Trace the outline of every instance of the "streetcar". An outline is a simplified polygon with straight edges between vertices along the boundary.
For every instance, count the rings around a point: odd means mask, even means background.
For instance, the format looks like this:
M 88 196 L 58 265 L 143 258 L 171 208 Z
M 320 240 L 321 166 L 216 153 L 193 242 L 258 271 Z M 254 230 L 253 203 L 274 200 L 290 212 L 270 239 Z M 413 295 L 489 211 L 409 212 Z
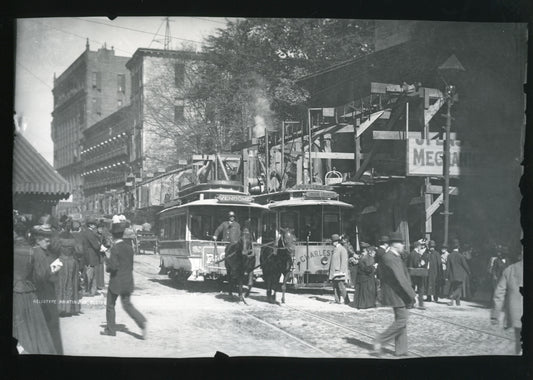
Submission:
M 296 243 L 293 258 L 293 266 L 292 275 L 288 283 L 296 287 L 325 287 L 328 283 L 330 258 L 334 249 L 330 239 L 332 234 L 340 234 L 347 230 L 351 219 L 353 206 L 339 200 L 339 195 L 328 186 L 320 185 L 300 185 L 284 191 L 253 196 L 257 203 L 268 206 L 269 211 L 263 214 L 261 223 L 263 244 L 279 241 L 281 229 L 291 229 L 296 237 Z
M 252 247 L 256 260 L 254 276 L 260 276 L 259 261 L 261 239 L 260 232 L 261 216 L 263 212 L 268 211 L 268 207 L 254 203 L 251 196 L 243 191 L 243 187 L 239 182 L 227 181 L 212 181 L 182 188 L 177 199 L 167 203 L 164 209 L 158 213 L 159 238 L 158 245 L 161 263 L 161 273 L 167 273 L 169 277 L 183 283 L 187 280 L 210 280 L 223 279 L 226 274 L 226 269 L 223 261 L 225 248 L 230 242 L 213 240 L 213 235 L 217 227 L 226 220 L 230 211 L 236 213 L 236 220 L 242 227 L 245 222 L 249 223 L 252 240 Z

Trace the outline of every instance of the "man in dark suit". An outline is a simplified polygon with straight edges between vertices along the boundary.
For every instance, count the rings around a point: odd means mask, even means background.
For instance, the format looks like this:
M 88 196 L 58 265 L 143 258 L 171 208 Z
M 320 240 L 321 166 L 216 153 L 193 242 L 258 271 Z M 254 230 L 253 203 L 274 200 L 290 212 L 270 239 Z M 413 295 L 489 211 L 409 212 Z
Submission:
M 438 302 L 438 291 L 440 284 L 442 280 L 442 266 L 441 257 L 439 253 L 436 249 L 436 244 L 434 240 L 430 240 L 428 244 L 429 250 L 424 256 L 428 266 L 428 274 L 426 286 L 427 301 L 431 302 L 433 297 L 433 302 Z
M 458 249 L 453 249 L 451 253 L 449 253 L 446 264 L 446 266 L 450 283 L 450 293 L 451 293 L 449 297 L 451 301 L 448 303 L 449 307 L 453 305 L 453 299 L 458 307 L 460 304 L 460 300 L 462 291 L 463 283 L 467 279 L 470 274 L 470 270 L 468 265 L 464 256 L 459 253 Z
M 408 351 L 407 336 L 407 323 L 408 315 L 407 306 L 414 304 L 416 295 L 412 287 L 407 269 L 401 257 L 401 253 L 404 248 L 403 238 L 400 232 L 390 234 L 390 239 L 391 245 L 388 251 L 382 255 L 379 263 L 382 289 L 382 304 L 393 307 L 395 320 L 386 330 L 378 335 L 375 340 L 373 346 L 376 354 L 381 354 L 382 345 L 392 339 L 395 339 L 395 356 L 406 356 Z
M 84 253 L 85 275 L 87 280 L 85 288 L 86 293 L 90 296 L 96 295 L 97 291 L 96 271 L 101 259 L 100 258 L 101 241 L 97 231 L 97 221 L 93 218 L 89 218 L 86 223 L 87 228 L 81 233 Z
M 425 284 L 427 275 L 427 271 L 423 271 L 427 268 L 427 263 L 426 259 L 424 255 L 426 249 L 424 241 L 419 240 L 415 242 L 413 251 L 408 255 L 407 260 L 407 266 L 410 272 L 410 276 L 413 287 L 415 288 L 418 295 L 418 304 L 419 308 L 424 309 L 424 302 Z
M 134 288 L 133 273 L 133 263 L 134 253 L 133 248 L 122 240 L 125 228 L 125 224 L 121 222 L 112 225 L 112 233 L 114 244 L 110 250 L 106 251 L 106 271 L 110 273 L 106 306 L 106 319 L 107 325 L 101 335 L 116 336 L 115 310 L 116 299 L 120 296 L 123 307 L 126 312 L 142 330 L 144 340 L 146 337 L 146 329 L 147 325 L 145 317 L 135 308 L 131 302 L 130 298 Z

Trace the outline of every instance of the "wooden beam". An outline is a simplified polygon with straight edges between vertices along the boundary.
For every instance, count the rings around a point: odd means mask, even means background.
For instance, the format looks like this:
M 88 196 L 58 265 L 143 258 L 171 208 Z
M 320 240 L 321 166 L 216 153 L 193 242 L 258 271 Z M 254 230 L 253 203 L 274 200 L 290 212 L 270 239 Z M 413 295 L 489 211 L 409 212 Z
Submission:
M 441 97 L 438 97 L 436 101 L 433 105 L 429 105 L 424 111 L 424 124 L 428 124 L 430 121 L 445 103 L 445 101 L 441 92 Z
M 370 117 L 361 124 L 357 129 L 356 136 L 357 138 L 361 136 L 373 123 L 383 115 L 385 111 L 383 110 L 384 111 L 379 111 L 374 113 L 370 115 Z
M 380 140 L 377 140 L 374 144 L 369 154 L 365 158 L 360 168 L 355 174 L 354 180 L 357 181 L 359 180 L 376 152 L 380 144 Z M 406 102 L 406 98 L 400 98 L 397 102 L 395 110 L 396 110 L 395 114 L 389 119 L 386 126 L 386 130 L 390 130 L 394 124 L 398 121 L 399 117 L 403 114 L 405 109 L 404 106 Z
M 409 205 L 412 205 L 421 204 L 425 202 L 425 198 L 423 197 L 414 197 L 410 200 Z
M 210 154 L 208 155 L 199 154 L 195 154 L 193 155 L 192 156 L 192 161 L 213 161 L 217 160 L 217 155 Z M 220 156 L 222 158 L 229 161 L 240 161 L 241 157 L 240 155 L 232 154 L 227 154 L 221 153 Z
M 229 177 L 226 170 L 225 166 L 219 154 L 216 154 L 217 160 L 220 165 L 221 168 L 225 179 L 227 181 L 229 181 Z
M 371 82 L 371 88 L 370 92 L 373 94 L 377 94 L 396 93 L 401 93 L 402 91 L 402 86 L 397 84 L 389 84 L 385 83 Z
M 354 153 L 344 152 L 311 152 L 311 158 L 314 159 L 330 159 L 349 160 L 353 160 L 355 156 Z
M 250 147 L 259 145 L 259 139 L 257 138 L 253 138 L 245 142 L 234 145 L 231 148 L 232 151 L 239 151 L 245 148 L 249 148 Z
M 440 194 L 437 198 L 426 210 L 426 220 L 432 216 L 433 214 L 439 207 L 443 202 L 443 194 Z
M 442 194 L 443 190 L 443 187 L 438 185 L 427 185 L 426 188 L 425 193 L 428 194 Z M 458 195 L 459 193 L 459 191 L 457 187 L 454 187 L 450 186 L 450 189 L 449 194 L 452 195 Z
M 373 139 L 378 140 L 406 140 L 406 131 L 373 131 Z M 423 139 L 422 132 L 408 132 L 408 138 L 413 139 Z M 439 136 L 439 132 L 429 132 L 429 139 L 433 139 Z M 451 140 L 455 140 L 457 136 L 456 133 L 451 133 Z

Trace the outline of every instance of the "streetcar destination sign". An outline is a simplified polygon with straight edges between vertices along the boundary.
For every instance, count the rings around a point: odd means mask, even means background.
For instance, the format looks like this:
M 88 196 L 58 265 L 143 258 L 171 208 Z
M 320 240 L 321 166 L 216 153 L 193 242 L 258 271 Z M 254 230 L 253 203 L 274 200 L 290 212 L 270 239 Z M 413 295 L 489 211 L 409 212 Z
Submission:
M 407 175 L 414 176 L 443 176 L 443 171 L 444 157 L 443 153 L 444 147 L 444 140 L 407 139 Z M 474 175 L 479 168 L 480 160 L 480 155 L 472 147 L 466 146 L 459 140 L 450 140 L 450 176 L 469 175 Z
M 252 196 L 235 194 L 219 194 L 215 197 L 219 202 L 223 203 L 227 202 L 228 203 L 251 203 L 252 201 Z

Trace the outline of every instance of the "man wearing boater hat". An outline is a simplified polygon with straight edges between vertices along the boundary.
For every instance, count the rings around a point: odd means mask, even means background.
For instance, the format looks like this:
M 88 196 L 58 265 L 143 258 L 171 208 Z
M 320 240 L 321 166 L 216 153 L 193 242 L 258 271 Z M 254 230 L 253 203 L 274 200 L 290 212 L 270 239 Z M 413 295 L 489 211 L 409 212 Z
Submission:
M 382 304 L 387 305 L 392 307 L 394 311 L 394 322 L 383 332 L 376 337 L 373 345 L 375 353 L 380 356 L 382 345 L 392 339 L 395 339 L 395 356 L 406 356 L 408 351 L 407 336 L 407 326 L 408 312 L 407 307 L 414 304 L 416 295 L 412 287 L 407 268 L 402 260 L 401 255 L 404 249 L 404 244 L 402 234 L 398 232 L 390 234 L 390 247 L 388 251 L 382 255 L 379 263 L 382 289 Z
M 142 330 L 143 338 L 146 339 L 147 323 L 145 317 L 135 308 L 131 302 L 130 298 L 134 288 L 133 271 L 133 266 L 134 252 L 132 247 L 123 241 L 123 236 L 126 225 L 124 222 L 114 220 L 111 230 L 114 242 L 112 248 L 106 251 L 106 271 L 110 273 L 106 306 L 106 319 L 107 325 L 101 335 L 116 336 L 115 311 L 116 299 L 120 296 L 123 308 L 126 312 Z
M 239 224 L 235 219 L 235 214 L 233 211 L 229 211 L 228 216 L 228 221 L 222 222 L 214 232 L 213 240 L 217 240 L 219 235 L 222 234 L 222 241 L 227 241 L 231 243 L 226 247 L 226 251 L 228 251 L 229 246 L 238 243 L 241 237 L 241 228 Z

